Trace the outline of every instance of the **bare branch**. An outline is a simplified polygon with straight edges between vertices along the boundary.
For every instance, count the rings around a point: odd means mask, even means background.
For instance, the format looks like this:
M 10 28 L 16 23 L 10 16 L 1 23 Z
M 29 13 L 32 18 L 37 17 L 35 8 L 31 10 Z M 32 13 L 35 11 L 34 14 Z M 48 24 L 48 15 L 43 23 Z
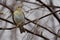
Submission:
M 2 20 L 12 24 L 15 25 L 13 22 L 7 20 L 0 17 L 0 20 Z
M 45 6 L 50 12 L 55 12 L 50 8 L 44 3 L 40 0 L 35 0 L 37 1 Z M 60 24 L 60 19 L 58 17 L 55 13 L 52 13 L 53 15 L 58 21 Z
M 14 23 L 15 24 L 16 24 L 14 20 L 14 16 L 13 13 L 14 11 L 7 6 L 1 3 L 0 2 L 0 6 L 1 4 L 2 6 L 7 8 L 11 11 L 12 19 Z
M 25 30 L 29 33 L 30 33 L 34 35 L 36 35 L 40 37 L 46 39 L 44 40 L 49 40 L 49 39 L 43 36 L 32 32 L 26 29 Z
M 40 6 L 42 7 L 40 8 L 45 8 L 45 6 L 44 5 L 40 5 L 40 4 L 34 2 L 24 1 L 24 2 L 37 5 Z M 60 8 L 60 6 L 54 6 L 56 5 L 50 6 L 52 5 L 46 5 L 49 7 Z
M 37 24 L 33 21 L 30 20 L 26 18 L 25 19 L 35 24 L 36 25 L 37 25 L 42 28 L 43 28 L 53 34 L 58 37 L 60 37 L 60 36 L 53 32 L 41 25 Z
M 14 27 L 10 28 L 0 28 L 0 30 L 11 30 L 16 28 L 18 27 Z

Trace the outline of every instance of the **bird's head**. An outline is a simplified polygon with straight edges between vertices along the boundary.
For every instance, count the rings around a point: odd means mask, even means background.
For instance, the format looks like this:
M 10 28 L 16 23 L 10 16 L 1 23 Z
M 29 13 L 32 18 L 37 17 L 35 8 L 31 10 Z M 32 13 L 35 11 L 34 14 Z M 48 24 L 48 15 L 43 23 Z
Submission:
M 16 10 L 22 10 L 22 6 L 18 6 L 17 5 Z

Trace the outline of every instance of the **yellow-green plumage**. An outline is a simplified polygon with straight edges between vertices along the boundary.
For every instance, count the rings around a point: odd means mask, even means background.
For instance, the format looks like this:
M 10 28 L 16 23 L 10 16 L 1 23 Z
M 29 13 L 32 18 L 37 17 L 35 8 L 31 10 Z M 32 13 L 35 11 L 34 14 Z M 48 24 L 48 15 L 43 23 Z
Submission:
M 26 31 L 24 29 L 24 27 L 23 29 L 24 19 L 24 15 L 22 9 L 23 8 L 18 7 L 14 13 L 14 19 L 17 25 L 17 27 L 19 27 L 21 33 Z

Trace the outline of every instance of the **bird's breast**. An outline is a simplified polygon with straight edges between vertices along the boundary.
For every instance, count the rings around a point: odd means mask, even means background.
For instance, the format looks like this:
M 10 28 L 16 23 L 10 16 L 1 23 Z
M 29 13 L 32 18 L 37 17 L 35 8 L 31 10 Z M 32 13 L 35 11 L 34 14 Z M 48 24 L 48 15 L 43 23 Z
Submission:
M 15 22 L 18 24 L 24 22 L 24 15 L 20 12 L 15 12 L 14 17 Z M 22 15 L 21 16 L 21 14 L 22 14 Z

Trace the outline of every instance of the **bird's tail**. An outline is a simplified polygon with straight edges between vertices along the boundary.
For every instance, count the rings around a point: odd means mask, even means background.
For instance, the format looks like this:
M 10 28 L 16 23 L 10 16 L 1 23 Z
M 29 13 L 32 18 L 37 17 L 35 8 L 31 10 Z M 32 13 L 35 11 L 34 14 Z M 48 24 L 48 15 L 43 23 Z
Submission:
M 25 32 L 25 28 L 24 30 L 23 26 L 22 26 L 19 28 L 21 33 Z

